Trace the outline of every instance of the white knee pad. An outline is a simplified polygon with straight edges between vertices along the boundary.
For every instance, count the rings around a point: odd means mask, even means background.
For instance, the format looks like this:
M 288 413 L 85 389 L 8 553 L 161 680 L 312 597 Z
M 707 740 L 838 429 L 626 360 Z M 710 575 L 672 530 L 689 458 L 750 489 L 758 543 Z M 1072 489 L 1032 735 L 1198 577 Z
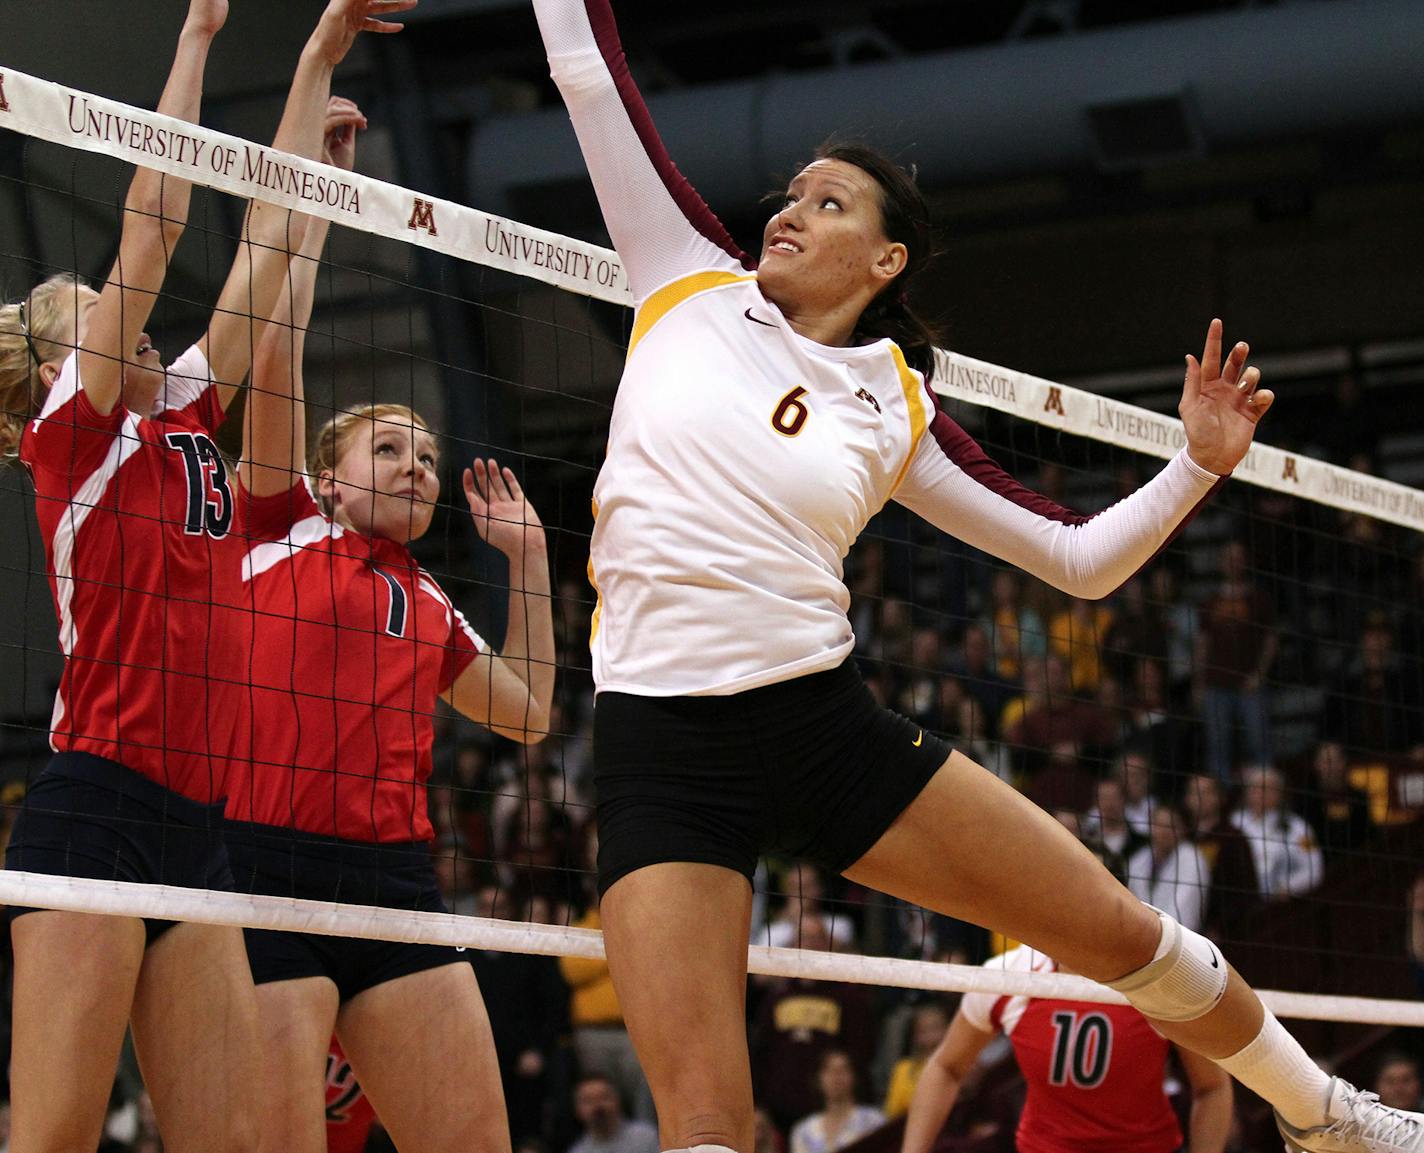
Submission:
M 1216 1006 L 1225 992 L 1228 976 L 1226 963 L 1214 945 L 1204 937 L 1182 926 L 1166 913 L 1156 910 L 1161 921 L 1163 937 L 1154 960 L 1140 969 L 1107 984 L 1127 997 L 1130 1003 L 1147 1017 L 1170 1022 L 1192 1021 L 1204 1016 Z

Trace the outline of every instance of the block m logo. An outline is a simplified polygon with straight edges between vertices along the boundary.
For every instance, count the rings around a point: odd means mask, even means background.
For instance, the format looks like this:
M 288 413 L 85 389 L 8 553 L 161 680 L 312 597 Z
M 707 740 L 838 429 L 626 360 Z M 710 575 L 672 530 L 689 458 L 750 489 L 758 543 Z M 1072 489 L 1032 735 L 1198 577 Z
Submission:
M 424 229 L 432 237 L 439 235 L 435 220 L 433 204 L 422 199 L 415 197 L 413 209 L 408 225 L 411 230 L 417 230 Z

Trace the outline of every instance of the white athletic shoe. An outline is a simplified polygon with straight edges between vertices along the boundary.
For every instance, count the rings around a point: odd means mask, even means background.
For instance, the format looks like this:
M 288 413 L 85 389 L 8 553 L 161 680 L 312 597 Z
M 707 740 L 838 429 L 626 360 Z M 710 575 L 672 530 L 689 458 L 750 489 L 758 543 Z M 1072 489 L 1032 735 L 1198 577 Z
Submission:
M 1424 1153 L 1424 1114 L 1400 1110 L 1381 1105 L 1376 1094 L 1358 1090 L 1336 1076 L 1331 1081 L 1327 1107 L 1328 1122 L 1318 1126 L 1299 1131 L 1276 1113 L 1278 1129 L 1285 1142 L 1285 1153 Z

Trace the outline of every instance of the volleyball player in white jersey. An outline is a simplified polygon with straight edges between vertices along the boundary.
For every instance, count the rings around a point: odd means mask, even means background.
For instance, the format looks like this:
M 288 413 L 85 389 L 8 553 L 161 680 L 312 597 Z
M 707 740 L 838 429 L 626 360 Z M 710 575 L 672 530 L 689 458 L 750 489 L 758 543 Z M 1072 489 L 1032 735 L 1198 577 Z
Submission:
M 292 222 L 288 210 L 254 202 L 238 253 L 205 335 L 166 369 L 145 329 L 189 208 L 189 182 L 140 167 L 129 186 L 114 271 L 98 293 L 69 278 L 53 278 L 4 313 L 0 350 L 0 446 L 17 454 L 32 478 L 66 663 L 50 730 L 54 755 L 28 791 L 6 853 L 10 870 L 201 888 L 233 887 L 220 829 L 223 794 L 241 780 L 245 762 L 247 622 L 240 591 L 241 513 L 212 437 L 247 372 L 256 330 L 275 305 L 286 273 Z M 247 1150 L 254 1144 L 258 1060 L 255 999 L 240 932 L 230 927 L 16 907 L 7 910 L 15 956 L 10 1087 L 13 1105 L 10 1149 L 18 1153 L 95 1148 L 126 1027 L 132 1034 L 166 1146 L 177 1151 Z M 408 8 L 413 0 L 332 0 L 301 55 L 275 141 L 277 149 L 314 155 L 332 73 L 362 28 L 395 29 L 367 15 Z M 227 18 L 227 0 L 193 0 L 157 112 L 196 122 L 209 46 Z
M 655 1098 L 665 1146 L 750 1150 L 753 1112 L 742 1011 L 752 872 L 759 849 L 773 846 L 920 905 L 993 927 L 1119 989 L 1171 1039 L 1212 1058 L 1277 1106 L 1294 1148 L 1383 1151 L 1421 1143 L 1416 1120 L 1381 1110 L 1316 1067 L 1207 941 L 1135 899 L 1057 822 L 968 759 L 872 701 L 853 668 L 841 560 L 870 517 L 893 498 L 948 532 L 1078 596 L 1103 597 L 1148 561 L 1242 458 L 1271 399 L 1239 343 L 1221 362 L 1222 325 L 1211 322 L 1201 362 L 1189 356 L 1181 405 L 1188 446 L 1141 489 L 1093 519 L 1079 517 L 1013 483 L 936 406 L 923 381 L 932 364 L 927 334 L 908 310 L 904 290 L 929 244 L 925 207 L 907 174 L 868 149 L 827 150 L 794 179 L 766 230 L 757 272 L 667 158 L 626 67 L 607 0 L 534 0 L 541 31 L 613 239 L 626 268 L 638 311 L 596 493 L 591 569 L 600 597 L 593 640 L 602 921 L 613 979 Z

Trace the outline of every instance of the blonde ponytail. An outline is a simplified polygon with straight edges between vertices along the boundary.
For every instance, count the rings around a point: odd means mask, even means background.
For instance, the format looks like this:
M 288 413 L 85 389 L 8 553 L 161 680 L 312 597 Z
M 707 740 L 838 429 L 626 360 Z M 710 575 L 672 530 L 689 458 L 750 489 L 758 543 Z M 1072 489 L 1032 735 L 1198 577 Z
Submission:
M 40 370 L 41 363 L 61 363 L 76 345 L 75 324 L 82 283 L 71 274 L 51 277 L 30 291 L 23 301 L 0 306 L 0 459 L 16 456 L 25 423 L 40 410 L 49 391 Z

